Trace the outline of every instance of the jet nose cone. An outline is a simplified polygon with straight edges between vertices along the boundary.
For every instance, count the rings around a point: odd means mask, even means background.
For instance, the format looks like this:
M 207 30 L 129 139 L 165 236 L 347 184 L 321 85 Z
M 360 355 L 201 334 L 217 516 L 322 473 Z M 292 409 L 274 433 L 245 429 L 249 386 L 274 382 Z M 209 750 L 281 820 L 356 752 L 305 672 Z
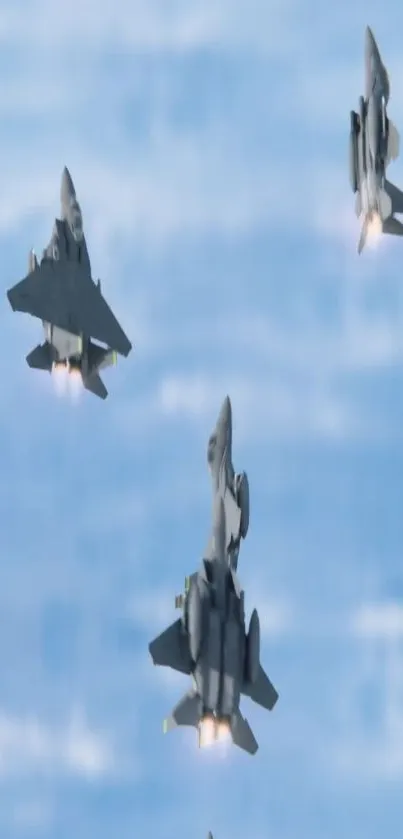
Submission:
M 227 395 L 222 405 L 219 417 L 219 425 L 230 425 L 232 418 L 232 413 L 231 402 L 229 396 Z
M 371 58 L 379 62 L 380 58 L 378 47 L 375 38 L 371 29 L 368 25 L 365 33 L 365 50 L 367 61 L 371 61 Z
M 365 31 L 365 35 L 367 43 L 370 44 L 374 44 L 375 42 L 374 36 L 370 27 L 368 26 L 367 26 Z
M 71 198 L 75 198 L 75 191 L 73 182 L 69 171 L 66 165 L 63 170 L 61 184 L 61 200 L 62 204 L 66 204 L 70 202 Z

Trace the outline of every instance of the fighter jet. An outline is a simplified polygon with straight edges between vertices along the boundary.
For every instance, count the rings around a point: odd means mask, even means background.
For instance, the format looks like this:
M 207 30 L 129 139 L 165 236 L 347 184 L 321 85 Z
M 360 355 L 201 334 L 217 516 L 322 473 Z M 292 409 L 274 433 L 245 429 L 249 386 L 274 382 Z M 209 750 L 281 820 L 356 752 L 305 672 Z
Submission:
M 192 676 L 192 687 L 178 703 L 164 724 L 164 730 L 168 731 L 177 726 L 192 726 L 197 728 L 200 747 L 231 735 L 233 743 L 253 755 L 258 750 L 258 744 L 247 721 L 242 715 L 239 709 L 241 694 L 248 696 L 255 702 L 268 710 L 272 710 L 279 696 L 260 664 L 260 623 L 256 608 L 251 614 L 248 633 L 245 625 L 244 598 L 236 573 L 228 561 L 226 545 L 226 520 L 224 500 L 217 494 L 215 499 L 211 545 L 211 549 L 202 562 L 200 570 L 185 582 L 186 595 L 176 598 L 175 605 L 183 607 L 182 617 L 173 623 L 148 646 L 154 664 L 167 667 Z
M 237 566 L 241 539 L 246 537 L 249 525 L 249 485 L 246 473 L 235 474 L 232 460 L 232 410 L 229 395 L 224 401 L 214 430 L 209 439 L 207 454 L 207 458 L 211 473 L 213 488 L 213 503 L 217 494 L 223 499 L 225 512 L 226 526 L 226 548 L 230 562 L 236 571 Z
M 394 217 L 394 213 L 403 213 L 403 193 L 386 179 L 386 169 L 391 161 L 397 159 L 399 152 L 399 135 L 397 129 L 387 115 L 387 108 L 390 92 L 389 78 L 371 29 L 367 26 L 365 38 L 365 97 L 361 96 L 359 100 L 359 112 L 350 111 L 351 122 L 349 151 L 350 155 L 350 181 L 352 190 L 356 195 L 355 210 L 357 217 L 362 218 L 362 228 L 358 246 L 358 253 L 362 252 L 369 235 L 383 233 L 401 236 L 403 232 L 403 224 Z
M 100 370 L 115 363 L 117 353 L 127 357 L 132 346 L 102 295 L 100 280 L 96 283 L 92 280 L 90 261 L 83 229 L 82 214 L 69 170 L 65 168 L 62 175 L 61 188 L 61 218 L 56 220 L 49 245 L 45 248 L 40 264 L 32 251 L 29 256 L 29 274 L 8 291 L 7 295 L 13 310 L 29 314 L 42 320 L 46 341 L 34 348 L 26 358 L 28 365 L 32 368 L 53 372 L 63 369 L 69 373 L 81 376 L 84 387 L 100 398 L 105 399 L 109 393 L 99 375 Z M 107 345 L 103 347 L 93 342 L 92 338 Z

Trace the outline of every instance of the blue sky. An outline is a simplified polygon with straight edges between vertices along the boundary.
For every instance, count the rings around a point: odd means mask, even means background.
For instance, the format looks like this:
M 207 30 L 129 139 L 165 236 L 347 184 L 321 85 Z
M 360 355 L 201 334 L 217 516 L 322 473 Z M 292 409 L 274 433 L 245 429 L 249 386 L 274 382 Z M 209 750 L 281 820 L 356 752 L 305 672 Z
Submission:
M 356 256 L 357 228 L 347 171 L 349 115 L 363 89 L 364 28 L 372 25 L 391 77 L 390 116 L 403 132 L 402 52 L 403 10 L 396 0 L 385 9 L 375 2 L 321 5 L 311 0 L 83 0 L 73 5 L 40 0 L 0 2 L 0 139 L 1 179 L 0 229 L 4 292 L 27 272 L 28 248 L 46 246 L 59 205 L 60 172 L 68 164 L 81 202 L 94 277 L 102 277 L 104 292 L 134 344 L 133 354 L 104 376 L 110 395 L 105 405 L 86 393 L 77 403 L 56 396 L 50 377 L 29 371 L 23 359 L 41 337 L 37 322 L 10 312 L 5 296 L 2 311 L 2 460 L 0 554 L 0 832 L 3 839 L 204 838 L 210 828 L 215 839 L 368 839 L 400 835 L 403 812 L 403 581 L 401 573 L 403 465 L 403 299 L 401 241 L 383 240 L 377 250 Z M 262 660 L 281 697 L 270 716 L 245 699 L 242 706 L 261 745 L 258 754 L 198 752 L 192 730 L 162 735 L 162 720 L 186 688 L 186 679 L 152 667 L 146 644 L 174 618 L 174 597 L 200 560 L 209 525 L 211 487 L 206 465 L 206 441 L 227 391 L 234 407 L 234 466 L 248 471 L 251 487 L 251 526 L 239 562 L 248 613 L 257 605 L 262 623 Z M 403 184 L 402 157 L 390 168 L 390 180 Z

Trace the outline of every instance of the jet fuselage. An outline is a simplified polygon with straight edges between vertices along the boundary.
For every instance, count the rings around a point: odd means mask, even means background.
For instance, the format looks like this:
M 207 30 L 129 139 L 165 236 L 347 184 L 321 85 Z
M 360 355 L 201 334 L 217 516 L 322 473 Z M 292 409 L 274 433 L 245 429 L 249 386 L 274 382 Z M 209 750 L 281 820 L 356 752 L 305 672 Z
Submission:
M 246 472 L 236 474 L 232 463 L 232 408 L 228 395 L 224 401 L 214 430 L 210 436 L 207 449 L 207 460 L 212 479 L 213 501 L 213 506 L 217 497 L 221 497 L 224 503 L 226 523 L 226 547 L 231 565 L 236 569 L 238 560 L 241 539 L 246 537 L 249 525 L 249 486 Z
M 189 643 L 193 665 L 192 673 L 201 704 L 200 713 L 201 717 L 212 716 L 219 722 L 230 721 L 238 709 L 244 680 L 246 641 L 243 595 L 239 598 L 234 589 L 230 569 L 225 573 L 214 574 L 213 563 L 208 563 L 212 572 L 211 582 L 207 583 L 203 576 L 197 575 L 192 581 L 185 604 L 184 624 L 189 636 Z

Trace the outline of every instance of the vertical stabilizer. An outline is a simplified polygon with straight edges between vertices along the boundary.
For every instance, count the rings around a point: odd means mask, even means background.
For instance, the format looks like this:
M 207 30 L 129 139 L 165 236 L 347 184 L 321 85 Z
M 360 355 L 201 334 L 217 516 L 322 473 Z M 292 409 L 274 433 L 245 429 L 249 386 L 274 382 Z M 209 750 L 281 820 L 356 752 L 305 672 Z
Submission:
M 31 273 L 35 271 L 38 267 L 38 263 L 37 258 L 33 249 L 31 249 L 29 253 L 28 264 L 28 272 Z

